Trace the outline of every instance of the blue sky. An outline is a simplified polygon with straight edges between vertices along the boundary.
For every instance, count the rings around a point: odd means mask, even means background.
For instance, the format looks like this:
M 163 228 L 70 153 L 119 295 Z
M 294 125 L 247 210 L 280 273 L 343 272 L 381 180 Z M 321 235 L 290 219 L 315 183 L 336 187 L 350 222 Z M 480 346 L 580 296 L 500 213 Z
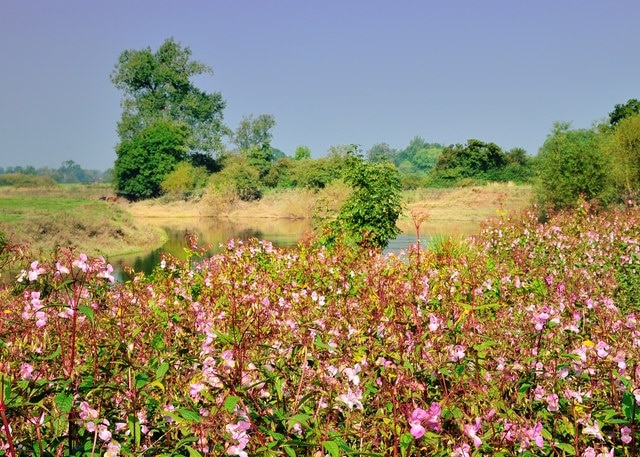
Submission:
M 214 76 L 199 77 L 194 83 L 208 92 L 220 91 L 227 103 L 224 122 L 234 130 L 244 115 L 274 114 L 273 145 L 291 156 L 299 144 L 310 147 L 315 158 L 325 155 L 331 145 L 358 144 L 365 150 L 382 141 L 401 150 L 417 135 L 442 144 L 463 143 L 470 138 L 494 142 L 506 149 L 521 147 L 535 155 L 556 121 L 570 121 L 575 128 L 587 128 L 606 117 L 615 104 L 640 97 L 640 49 L 637 32 L 640 9 L 638 0 L 432 1 L 386 0 L 207 0 L 108 0 L 3 0 L 0 6 L 0 36 L 2 63 L 0 74 L 0 166 L 46 166 L 56 168 L 65 160 L 73 160 L 84 168 L 105 170 L 114 164 L 121 94 L 108 79 L 123 49 L 157 48 L 169 36 L 192 50 L 193 58 L 214 68 Z

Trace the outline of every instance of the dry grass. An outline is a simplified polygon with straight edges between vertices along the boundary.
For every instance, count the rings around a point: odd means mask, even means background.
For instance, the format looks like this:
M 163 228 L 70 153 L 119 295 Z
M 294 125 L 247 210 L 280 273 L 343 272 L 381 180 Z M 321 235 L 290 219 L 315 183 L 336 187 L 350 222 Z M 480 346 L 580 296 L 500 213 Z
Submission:
M 423 226 L 433 233 L 451 233 L 451 227 L 458 227 L 458 231 L 462 234 L 470 234 L 477 231 L 481 222 L 490 218 L 498 216 L 501 211 L 514 212 L 520 211 L 532 204 L 533 200 L 533 190 L 531 186 L 525 186 L 493 183 L 483 186 L 448 189 L 420 189 L 405 194 L 406 210 L 398 222 L 398 226 L 404 231 L 411 232 L 415 229 L 411 214 L 427 214 L 427 219 Z
M 23 189 L 9 188 L 0 188 L 0 231 L 5 232 L 14 243 L 28 243 L 35 252 L 50 252 L 57 247 L 67 247 L 74 246 L 79 250 L 91 255 L 103 255 L 108 256 L 144 250 L 162 244 L 164 237 L 162 231 L 141 224 L 118 204 L 110 203 L 100 199 L 111 194 L 110 188 L 103 186 L 58 186 L 54 188 Z
M 137 218 L 150 223 L 155 222 L 164 226 L 171 226 L 171 220 L 178 224 L 184 224 L 184 219 L 214 218 L 238 221 L 256 219 L 309 219 L 326 208 L 338 209 L 348 196 L 348 190 L 343 184 L 334 184 L 318 192 L 300 189 L 282 190 L 267 192 L 261 200 L 253 202 L 245 202 L 223 195 L 205 195 L 200 202 L 151 200 L 128 204 L 124 207 Z M 446 189 L 420 189 L 403 193 L 405 211 L 397 223 L 404 233 L 415 233 L 412 213 L 428 215 L 423 225 L 425 232 L 440 234 L 457 233 L 463 235 L 476 233 L 482 221 L 498 215 L 499 211 L 520 211 L 531 204 L 533 197 L 533 191 L 531 186 L 492 183 L 484 186 Z

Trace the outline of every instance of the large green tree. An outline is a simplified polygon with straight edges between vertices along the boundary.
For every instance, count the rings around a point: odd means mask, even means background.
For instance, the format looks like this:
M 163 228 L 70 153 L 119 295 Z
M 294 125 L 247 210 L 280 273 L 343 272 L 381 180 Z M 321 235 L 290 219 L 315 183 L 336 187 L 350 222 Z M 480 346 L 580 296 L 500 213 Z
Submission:
M 222 122 L 225 103 L 220 93 L 206 93 L 195 86 L 191 81 L 194 76 L 212 73 L 211 67 L 191 59 L 191 50 L 169 38 L 154 52 L 148 47 L 141 50 L 126 50 L 122 52 L 110 77 L 114 85 L 124 93 L 121 103 L 123 111 L 117 129 L 121 142 L 117 149 L 120 168 L 125 163 L 136 161 L 141 157 L 129 158 L 122 156 L 132 150 L 130 141 L 136 144 L 135 153 L 152 157 L 157 151 L 140 149 L 142 144 L 148 144 L 139 137 L 160 122 L 165 126 L 169 123 L 180 124 L 180 128 L 165 130 L 165 135 L 173 132 L 178 136 L 174 142 L 184 145 L 188 153 L 200 164 L 203 154 L 210 157 L 223 151 L 222 137 L 229 132 Z M 141 180 L 150 179 L 148 184 L 141 186 L 147 189 L 155 188 L 158 178 L 153 173 L 147 176 L 138 176 L 129 168 L 126 173 L 116 165 L 115 169 L 117 190 L 122 193 L 128 193 L 132 187 L 139 188 Z M 129 186 L 126 179 L 135 179 L 138 184 Z
M 240 151 L 246 151 L 255 148 L 262 148 L 266 145 L 270 146 L 272 138 L 271 129 L 276 126 L 275 116 L 268 114 L 262 114 L 255 118 L 251 115 L 243 117 L 233 135 L 232 140 L 236 147 Z
M 172 172 L 177 164 L 186 159 L 189 129 L 183 124 L 168 120 L 159 120 L 147 126 L 141 131 L 135 133 L 131 139 L 125 139 L 116 147 L 117 156 L 114 166 L 114 184 L 120 194 L 134 200 L 156 197 L 160 195 L 162 190 L 161 186 L 167 175 Z
M 494 178 L 497 171 L 502 169 L 507 163 L 507 157 L 499 146 L 491 142 L 487 143 L 476 139 L 469 139 L 465 145 L 458 144 L 445 147 L 437 159 L 437 161 L 432 173 L 435 178 L 439 179 L 456 181 L 463 178 L 478 178 L 483 179 Z
M 635 114 L 624 118 L 616 125 L 607 148 L 612 159 L 612 165 L 611 170 L 613 178 L 620 194 L 625 200 L 630 199 L 636 199 L 640 191 L 640 114 Z

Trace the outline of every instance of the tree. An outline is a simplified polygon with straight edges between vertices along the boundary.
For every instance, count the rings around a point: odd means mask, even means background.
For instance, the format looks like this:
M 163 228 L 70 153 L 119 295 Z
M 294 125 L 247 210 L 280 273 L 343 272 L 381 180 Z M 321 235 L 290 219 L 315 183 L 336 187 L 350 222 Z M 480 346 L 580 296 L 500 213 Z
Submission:
M 62 164 L 55 173 L 55 179 L 59 182 L 65 183 L 80 182 L 85 182 L 89 181 L 84 170 L 82 169 L 80 165 L 76 163 L 72 160 L 66 160 Z
M 121 142 L 130 141 L 159 120 L 176 122 L 188 127 L 185 141 L 189 152 L 219 153 L 223 151 L 222 137 L 229 132 L 222 122 L 225 103 L 220 93 L 207 93 L 194 86 L 190 81 L 195 75 L 212 74 L 212 69 L 203 63 L 191 59 L 191 50 L 187 47 L 183 47 L 171 38 L 166 40 L 155 53 L 148 47 L 141 50 L 126 50 L 122 52 L 114 69 L 110 76 L 112 83 L 125 94 L 121 103 L 123 110 L 117 129 Z
M 609 166 L 608 158 L 604 153 L 604 147 L 605 136 L 592 129 L 570 130 L 570 123 L 555 123 L 552 131 L 541 148 L 539 156 L 539 172 L 538 197 L 541 203 L 554 209 L 560 209 L 572 207 L 576 204 L 579 198 L 605 200 L 607 195 L 609 180 L 608 172 Z
M 275 116 L 268 114 L 262 114 L 254 119 L 252 115 L 244 116 L 233 135 L 232 140 L 239 151 L 246 151 L 255 148 L 262 148 L 266 145 L 270 146 L 273 134 L 269 131 L 276 125 Z
M 613 111 L 609 113 L 610 125 L 615 126 L 624 119 L 633 115 L 640 114 L 640 101 L 636 99 L 630 99 L 624 104 L 616 104 Z
M 117 147 L 117 156 L 114 166 L 114 185 L 120 194 L 134 200 L 156 197 L 162 193 L 161 185 L 165 178 L 175 167 L 178 163 L 186 159 L 189 130 L 186 125 L 167 120 L 158 120 L 137 133 L 130 139 L 123 140 Z
M 309 147 L 302 145 L 296 148 L 294 155 L 294 159 L 297 160 L 310 159 L 311 157 L 311 151 Z
M 394 165 L 387 161 L 373 163 L 363 160 L 354 148 L 354 152 L 348 157 L 343 179 L 352 189 L 350 196 L 341 208 L 336 220 L 329 224 L 329 237 L 325 240 L 330 244 L 342 235 L 346 237 L 346 241 L 364 247 L 371 247 L 382 249 L 386 247 L 390 239 L 395 238 L 400 231 L 395 223 L 402 212 L 400 175 Z
M 387 160 L 392 162 L 397 152 L 386 143 L 379 143 L 372 146 L 366 153 L 366 158 L 371 162 L 378 162 Z
M 436 178 L 448 180 L 456 180 L 464 178 L 478 178 L 485 179 L 496 176 L 496 171 L 502 169 L 507 163 L 507 157 L 498 145 L 492 142 L 486 143 L 476 139 L 469 139 L 465 145 L 458 144 L 449 146 L 444 148 L 438 158 L 434 169 L 432 175 Z
M 608 145 L 609 153 L 612 159 L 612 175 L 616 185 L 620 190 L 621 195 L 625 200 L 637 197 L 640 190 L 640 113 L 623 119 L 617 124 L 613 132 L 611 141 Z

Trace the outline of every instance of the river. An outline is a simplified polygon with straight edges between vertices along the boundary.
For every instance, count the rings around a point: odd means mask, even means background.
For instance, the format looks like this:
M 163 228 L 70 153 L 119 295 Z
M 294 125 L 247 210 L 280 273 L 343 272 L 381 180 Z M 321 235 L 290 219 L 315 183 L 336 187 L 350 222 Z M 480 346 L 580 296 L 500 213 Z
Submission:
M 209 246 L 208 255 L 221 252 L 229 239 L 244 239 L 255 238 L 269 241 L 279 247 L 293 246 L 311 232 L 311 222 L 307 220 L 269 219 L 245 219 L 233 222 L 214 218 L 151 218 L 140 220 L 151 229 L 161 227 L 167 234 L 168 240 L 161 248 L 130 255 L 112 257 L 107 260 L 115 267 L 117 277 L 122 280 L 126 277 L 123 273 L 125 267 L 132 267 L 134 271 L 150 272 L 160 263 L 161 255 L 164 251 L 182 260 L 185 256 L 185 235 L 196 234 L 201 246 Z M 440 221 L 436 223 L 426 223 L 421 230 L 421 244 L 426 245 L 433 236 L 452 235 L 469 235 L 478 231 L 479 227 L 477 223 L 465 221 Z M 399 252 L 416 243 L 417 239 L 415 232 L 403 232 L 390 242 L 386 252 Z

